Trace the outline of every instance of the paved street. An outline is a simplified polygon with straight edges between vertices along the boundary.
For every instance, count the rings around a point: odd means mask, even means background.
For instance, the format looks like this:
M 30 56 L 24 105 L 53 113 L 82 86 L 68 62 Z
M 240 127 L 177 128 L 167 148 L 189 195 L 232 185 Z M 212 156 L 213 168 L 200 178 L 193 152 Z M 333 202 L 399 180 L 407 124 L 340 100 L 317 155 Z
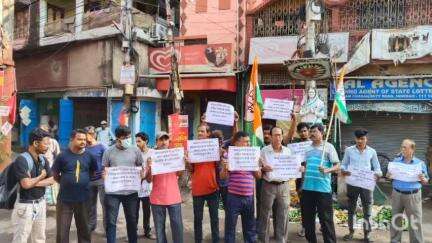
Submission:
M 190 197 L 185 201 L 182 208 L 184 227 L 184 235 L 185 243 L 193 242 L 193 220 L 192 201 Z M 0 229 L 2 229 L 0 233 L 0 242 L 11 242 L 12 238 L 12 228 L 10 224 L 10 211 L 0 210 Z M 432 242 L 432 202 L 430 199 L 424 203 L 423 225 L 426 243 Z M 51 210 L 49 212 L 47 226 L 47 243 L 55 242 L 56 229 L 55 218 L 55 211 Z M 123 215 L 121 215 L 118 224 L 118 242 L 127 242 L 125 222 Z M 290 224 L 289 231 L 290 242 L 294 243 L 299 242 L 305 242 L 305 239 L 298 237 L 296 233 L 298 228 L 298 224 Z M 373 231 L 373 237 L 376 241 L 374 242 L 389 242 L 389 231 Z M 210 243 L 210 227 L 208 217 L 208 212 L 206 212 L 204 218 L 203 228 L 205 241 Z M 102 218 L 99 216 L 98 224 L 98 228 L 93 235 L 93 242 L 105 242 L 105 239 L 101 233 Z M 341 239 L 348 229 L 344 227 L 338 226 L 336 228 L 338 240 L 344 242 L 346 242 Z M 139 222 L 139 242 L 156 242 L 142 238 L 142 221 Z M 71 235 L 71 242 L 76 242 L 76 230 L 73 225 Z M 223 219 L 224 215 L 222 210 L 219 211 L 220 219 L 222 219 L 220 223 L 221 233 L 223 232 Z M 237 228 L 238 234 L 237 241 L 241 243 L 241 234 L 240 219 Z M 356 240 L 350 242 L 361 242 L 360 240 L 362 236 L 359 230 L 355 235 Z M 403 242 L 408 242 L 408 232 L 404 233 L 404 238 Z

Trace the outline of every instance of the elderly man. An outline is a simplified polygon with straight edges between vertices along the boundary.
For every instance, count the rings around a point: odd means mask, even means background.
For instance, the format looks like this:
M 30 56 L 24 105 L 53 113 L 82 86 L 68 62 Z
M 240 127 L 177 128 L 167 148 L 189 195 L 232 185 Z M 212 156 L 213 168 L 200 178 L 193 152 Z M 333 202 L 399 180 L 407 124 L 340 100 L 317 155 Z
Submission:
M 403 166 L 409 167 L 413 165 L 418 165 L 421 169 L 418 175 L 418 181 L 410 182 L 394 179 L 392 183 L 393 185 L 393 190 L 391 198 L 392 208 L 392 222 L 390 231 L 391 237 L 391 243 L 401 243 L 402 233 L 405 228 L 401 225 L 404 211 L 408 219 L 410 242 L 413 243 L 421 243 L 425 242 L 423 237 L 422 224 L 422 195 L 421 191 L 422 185 L 427 185 L 429 180 L 427 168 L 424 162 L 414 156 L 416 146 L 414 141 L 410 139 L 406 139 L 402 142 L 401 149 L 402 156 L 394 159 L 393 163 L 398 163 Z M 393 175 L 388 171 L 387 177 L 392 179 Z
M 273 127 L 270 132 L 271 136 L 271 144 L 265 147 L 261 151 L 261 160 L 263 164 L 263 176 L 264 180 L 262 185 L 261 200 L 261 208 L 256 209 L 261 211 L 260 214 L 258 228 L 259 240 L 262 242 L 269 242 L 269 232 L 268 228 L 272 209 L 275 204 L 276 208 L 274 217 L 278 223 L 276 224 L 274 229 L 276 242 L 287 242 L 288 212 L 290 201 L 290 187 L 288 181 L 283 181 L 272 178 L 270 174 L 273 169 L 271 165 L 273 159 L 278 156 L 283 155 L 291 155 L 291 151 L 286 147 L 282 145 L 282 139 L 283 133 L 281 128 L 277 127 Z
M 373 170 L 377 180 L 382 174 L 376 151 L 367 145 L 368 138 L 367 137 L 368 131 L 361 129 L 354 131 L 356 145 L 346 148 L 341 166 L 342 170 L 342 175 L 346 176 L 350 176 L 352 170 L 360 169 L 365 170 Z M 357 202 L 359 195 L 361 200 L 363 210 L 364 218 L 363 228 L 364 232 L 364 242 L 371 242 L 370 235 L 371 230 L 370 219 L 373 200 L 373 191 L 347 184 L 347 193 L 349 205 L 348 208 L 348 215 L 349 235 L 344 236 L 344 240 L 352 240 L 354 233 L 354 216 L 357 205 Z

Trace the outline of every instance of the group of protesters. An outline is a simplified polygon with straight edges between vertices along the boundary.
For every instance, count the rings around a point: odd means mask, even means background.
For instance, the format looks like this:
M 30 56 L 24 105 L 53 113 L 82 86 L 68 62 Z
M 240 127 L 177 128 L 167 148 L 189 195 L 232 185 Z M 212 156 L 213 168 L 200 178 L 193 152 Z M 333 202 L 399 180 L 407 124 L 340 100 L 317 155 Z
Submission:
M 78 242 L 91 242 L 91 235 L 97 225 L 97 195 L 102 203 L 104 228 L 108 243 L 116 242 L 117 222 L 120 205 L 124 208 L 128 241 L 134 243 L 138 241 L 138 218 L 142 206 L 144 236 L 159 243 L 168 243 L 165 226 L 168 212 L 173 243 L 183 243 L 182 199 L 178 181 L 185 171 L 152 175 L 153 150 L 169 149 L 171 136 L 163 130 L 156 135 L 156 147 L 150 148 L 149 136 L 142 132 L 133 135 L 127 126 L 118 126 L 114 133 L 114 144 L 108 147 L 96 140 L 97 131 L 93 126 L 75 130 L 71 133 L 69 147 L 57 155 L 51 167 L 43 155 L 50 149 L 50 134 L 39 127 L 30 133 L 28 150 L 17 158 L 14 163 L 15 173 L 20 185 L 19 195 L 12 214 L 14 237 L 12 242 L 25 243 L 30 237 L 33 242 L 46 242 L 46 215 L 45 188 L 59 182 L 59 192 L 56 204 L 56 243 L 68 242 L 72 216 L 76 225 Z M 232 171 L 228 165 L 229 146 L 245 147 L 251 146 L 250 135 L 234 127 L 233 136 L 225 143 L 223 133 L 219 130 L 212 131 L 209 125 L 203 122 L 196 128 L 197 139 L 219 138 L 220 160 L 192 164 L 186 151 L 184 161 L 191 177 L 194 223 L 194 242 L 203 242 L 203 224 L 204 206 L 208 205 L 212 242 L 220 242 L 219 216 L 220 200 L 225 213 L 224 242 L 236 243 L 236 225 L 240 215 L 244 242 L 269 242 L 271 221 L 276 242 L 288 242 L 290 197 L 290 181 L 276 180 L 268 175 L 273 169 L 267 158 L 277 155 L 292 155 L 293 153 L 287 145 L 291 143 L 310 142 L 305 154 L 305 160 L 298 170 L 303 175 L 296 182 L 302 220 L 298 234 L 311 243 L 318 242 L 316 234 L 316 215 L 320 222 L 323 241 L 329 243 L 337 241 L 333 216 L 333 191 L 331 181 L 332 174 L 339 173 L 343 176 L 349 176 L 353 169 L 373 170 L 377 180 L 383 176 L 376 151 L 367 145 L 368 131 L 359 128 L 354 134 L 357 144 L 347 148 L 341 162 L 333 145 L 324 140 L 324 125 L 300 123 L 293 127 L 297 130 L 298 137 L 294 138 L 290 133 L 285 134 L 279 126 L 264 127 L 264 141 L 257 171 Z M 413 140 L 407 139 L 402 142 L 400 155 L 393 162 L 404 164 L 421 164 L 422 171 L 417 182 L 393 180 L 392 207 L 393 217 L 397 217 L 391 227 L 391 243 L 401 242 L 403 218 L 398 216 L 405 212 L 409 221 L 410 242 L 423 243 L 422 221 L 421 186 L 427 184 L 429 179 L 425 163 L 414 156 L 415 144 Z M 364 242 L 371 242 L 371 207 L 373 203 L 373 190 L 347 185 L 349 230 L 343 240 L 352 240 L 354 236 L 354 217 L 359 196 L 364 214 L 363 234 Z M 104 192 L 104 179 L 108 176 L 110 167 L 141 167 L 142 186 L 140 191 L 128 191 Z M 149 225 L 152 214 L 154 230 Z M 386 174 L 391 179 L 392 175 Z

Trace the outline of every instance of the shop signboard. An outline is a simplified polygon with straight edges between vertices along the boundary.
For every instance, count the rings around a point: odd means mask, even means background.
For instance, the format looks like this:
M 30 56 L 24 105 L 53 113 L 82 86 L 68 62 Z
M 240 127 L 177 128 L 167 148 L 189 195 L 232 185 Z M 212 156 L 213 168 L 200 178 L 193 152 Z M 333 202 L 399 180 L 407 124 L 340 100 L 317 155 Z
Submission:
M 412 78 L 410 79 L 359 79 L 347 80 L 344 82 L 345 90 L 346 100 L 381 100 L 379 101 L 388 100 L 405 100 L 428 101 L 432 100 L 432 78 Z M 334 97 L 334 90 L 332 87 L 331 98 L 332 100 Z

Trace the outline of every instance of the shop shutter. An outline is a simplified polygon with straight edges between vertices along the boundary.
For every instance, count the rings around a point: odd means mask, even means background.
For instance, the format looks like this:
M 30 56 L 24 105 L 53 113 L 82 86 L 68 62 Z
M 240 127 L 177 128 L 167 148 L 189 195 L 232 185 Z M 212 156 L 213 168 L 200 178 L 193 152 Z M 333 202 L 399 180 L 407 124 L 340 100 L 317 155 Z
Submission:
M 149 137 L 149 144 L 152 148 L 155 144 L 155 140 L 156 118 L 156 104 L 155 102 L 145 101 L 141 101 L 140 104 L 140 130 L 141 132 L 145 132 Z
M 29 135 L 32 130 L 39 126 L 37 103 L 35 100 L 27 99 L 22 99 L 20 102 L 19 108 L 20 112 L 24 107 L 28 107 L 30 109 L 29 118 L 31 122 L 27 126 L 23 124 L 21 120 L 20 129 L 20 142 L 21 146 L 25 148 L 28 147 L 29 143 Z
M 369 145 L 376 149 L 378 153 L 385 153 L 390 159 L 394 158 L 396 154 L 400 152 L 400 146 L 403 139 L 408 138 L 413 139 L 416 143 L 416 156 L 424 161 L 427 149 L 432 141 L 432 116 L 428 114 L 409 114 L 387 113 L 382 112 L 378 113 L 372 112 L 351 112 L 350 115 L 353 122 L 349 125 L 342 125 L 342 147 L 347 146 L 354 142 L 354 137 L 353 132 L 359 128 L 366 128 L 369 132 Z
M 73 101 L 68 99 L 60 99 L 59 104 L 60 117 L 59 120 L 59 133 L 58 131 L 59 143 L 62 149 L 63 148 L 67 148 L 69 143 L 70 137 L 71 132 L 73 128 L 73 118 L 74 112 L 73 105 Z

